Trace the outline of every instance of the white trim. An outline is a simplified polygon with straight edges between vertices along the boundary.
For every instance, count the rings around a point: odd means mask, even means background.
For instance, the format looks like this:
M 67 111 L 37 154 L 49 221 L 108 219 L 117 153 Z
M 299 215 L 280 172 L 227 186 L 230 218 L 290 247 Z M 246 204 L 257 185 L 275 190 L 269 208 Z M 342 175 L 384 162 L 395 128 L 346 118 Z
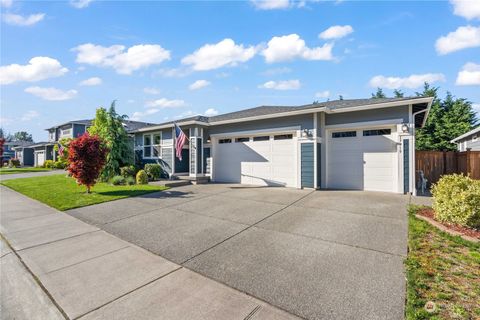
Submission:
M 403 121 L 403 119 L 393 119 L 389 120 L 385 120 L 373 121 L 361 122 L 349 123 L 334 125 L 329 125 L 325 126 L 326 130 L 345 129 L 349 128 L 353 128 L 358 129 L 366 127 L 374 127 L 389 126 L 397 124 L 401 124 Z
M 320 187 L 322 188 L 326 188 L 326 170 L 327 150 L 327 146 L 328 146 L 327 142 L 325 120 L 325 114 L 323 111 L 320 115 L 321 145 L 321 175 L 320 173 L 321 179 L 321 183 Z
M 427 97 L 425 98 L 421 98 L 397 101 L 381 103 L 366 105 L 352 107 L 335 109 L 331 109 L 327 108 L 325 113 L 340 113 L 357 111 L 368 110 L 383 108 L 397 106 L 403 106 L 411 104 L 427 103 L 431 103 L 434 99 L 431 97 Z
M 162 131 L 155 131 L 157 132 L 145 133 L 142 136 L 142 145 L 141 143 L 142 151 L 142 158 L 145 159 L 161 159 L 163 158 L 162 154 L 162 150 L 164 147 L 168 147 L 171 145 L 164 145 L 163 142 L 163 136 Z M 154 144 L 154 138 L 152 138 L 156 135 L 160 135 L 160 144 Z M 159 156 L 154 156 L 154 152 L 153 151 L 155 146 L 160 147 L 159 154 Z M 146 157 L 145 154 L 145 149 L 146 147 L 150 147 L 150 157 Z M 150 136 L 150 145 L 146 145 L 144 144 L 145 140 L 145 136 Z
M 314 189 L 317 189 L 318 187 L 318 183 L 317 179 L 318 175 L 317 170 L 318 165 L 317 164 L 318 159 L 317 158 L 317 149 L 318 141 L 317 143 L 318 135 L 317 137 L 318 127 L 318 113 L 314 113 L 313 115 L 314 131 L 313 129 L 314 135 L 314 139 L 315 137 L 314 144 Z
M 454 143 L 476 133 L 480 132 L 480 126 L 476 128 L 462 135 L 461 135 L 450 141 L 452 143 Z
M 288 132 L 292 132 L 297 133 L 298 130 L 301 130 L 301 126 L 290 126 L 292 127 L 275 128 L 267 129 L 251 130 L 247 131 L 229 132 L 224 133 L 210 134 L 210 138 L 228 137 L 241 136 L 246 135 L 250 135 L 254 136 L 255 135 L 267 134 L 272 134 Z

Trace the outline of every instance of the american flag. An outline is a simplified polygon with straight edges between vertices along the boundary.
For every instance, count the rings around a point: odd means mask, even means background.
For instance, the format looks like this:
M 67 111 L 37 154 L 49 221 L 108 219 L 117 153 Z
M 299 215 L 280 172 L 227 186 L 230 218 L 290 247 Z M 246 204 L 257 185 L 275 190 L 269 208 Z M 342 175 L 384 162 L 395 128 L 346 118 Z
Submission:
M 184 133 L 181 129 L 177 124 L 174 124 L 175 130 L 175 135 L 176 141 L 175 146 L 176 152 L 176 156 L 181 162 L 182 160 L 182 149 L 184 144 L 187 139 L 186 135 Z
M 59 155 L 62 156 L 64 155 L 64 150 L 65 150 L 62 144 L 59 143 L 58 146 L 59 146 L 58 151 L 59 151 Z

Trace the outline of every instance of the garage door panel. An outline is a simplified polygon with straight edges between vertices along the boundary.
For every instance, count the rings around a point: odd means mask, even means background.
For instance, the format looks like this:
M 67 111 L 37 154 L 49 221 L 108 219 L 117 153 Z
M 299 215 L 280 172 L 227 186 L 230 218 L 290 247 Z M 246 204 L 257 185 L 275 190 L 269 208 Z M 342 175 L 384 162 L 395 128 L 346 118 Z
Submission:
M 329 134 L 327 157 L 327 184 L 329 188 L 352 189 L 359 189 L 377 191 L 386 191 L 391 192 L 395 191 L 395 176 L 398 172 L 397 167 L 397 147 L 391 135 L 379 136 L 363 136 L 361 130 L 357 130 L 357 137 L 353 138 L 332 138 Z M 354 131 L 351 128 L 345 131 Z

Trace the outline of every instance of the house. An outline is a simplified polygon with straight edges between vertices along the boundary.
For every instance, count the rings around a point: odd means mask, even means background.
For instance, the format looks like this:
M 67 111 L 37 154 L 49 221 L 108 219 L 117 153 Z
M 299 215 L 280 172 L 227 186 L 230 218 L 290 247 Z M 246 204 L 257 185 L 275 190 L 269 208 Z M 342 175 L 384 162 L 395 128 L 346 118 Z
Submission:
M 430 97 L 338 100 L 299 106 L 263 106 L 210 117 L 196 116 L 176 121 L 190 140 L 182 148 L 182 161 L 175 157 L 174 142 L 174 122 L 168 122 L 131 131 L 135 136 L 135 150 L 144 163 L 160 162 L 169 174 L 188 175 L 193 178 L 207 176 L 214 182 L 227 182 L 256 185 L 282 186 L 300 188 L 320 188 L 366 190 L 400 193 L 415 192 L 415 139 L 415 129 L 424 126 L 432 101 Z
M 46 160 L 51 160 L 56 161 L 58 156 L 57 152 L 55 151 L 54 146 L 58 143 L 60 139 L 67 138 L 75 138 L 86 132 L 91 125 L 93 120 L 76 120 L 60 124 L 47 129 L 48 133 L 48 141 L 36 143 L 15 148 L 16 153 L 16 157 L 20 159 L 22 165 L 27 165 L 42 166 Z M 127 131 L 132 130 L 136 130 L 153 124 L 138 121 L 124 120 L 123 123 Z
M 457 144 L 458 151 L 463 152 L 463 151 L 467 151 L 467 149 L 469 149 L 473 151 L 480 151 L 480 126 L 478 126 L 478 127 L 450 141 L 453 143 Z
M 2 160 L 1 158 L 2 163 L 9 161 L 12 158 L 16 158 L 15 152 L 15 148 L 20 147 L 31 144 L 31 142 L 21 141 L 6 141 L 3 146 L 3 151 Z

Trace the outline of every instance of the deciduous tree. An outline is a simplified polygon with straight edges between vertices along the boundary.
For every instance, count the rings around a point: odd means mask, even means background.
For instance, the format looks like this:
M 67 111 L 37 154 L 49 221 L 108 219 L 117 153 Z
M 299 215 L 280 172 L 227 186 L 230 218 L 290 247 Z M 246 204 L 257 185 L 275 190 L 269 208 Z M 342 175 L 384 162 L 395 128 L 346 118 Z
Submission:
M 105 164 L 108 150 L 103 140 L 97 136 L 86 133 L 71 142 L 69 146 L 68 159 L 69 164 L 67 169 L 76 180 L 79 185 L 85 185 L 87 189 L 87 193 L 91 193 L 91 187 L 94 186 Z

